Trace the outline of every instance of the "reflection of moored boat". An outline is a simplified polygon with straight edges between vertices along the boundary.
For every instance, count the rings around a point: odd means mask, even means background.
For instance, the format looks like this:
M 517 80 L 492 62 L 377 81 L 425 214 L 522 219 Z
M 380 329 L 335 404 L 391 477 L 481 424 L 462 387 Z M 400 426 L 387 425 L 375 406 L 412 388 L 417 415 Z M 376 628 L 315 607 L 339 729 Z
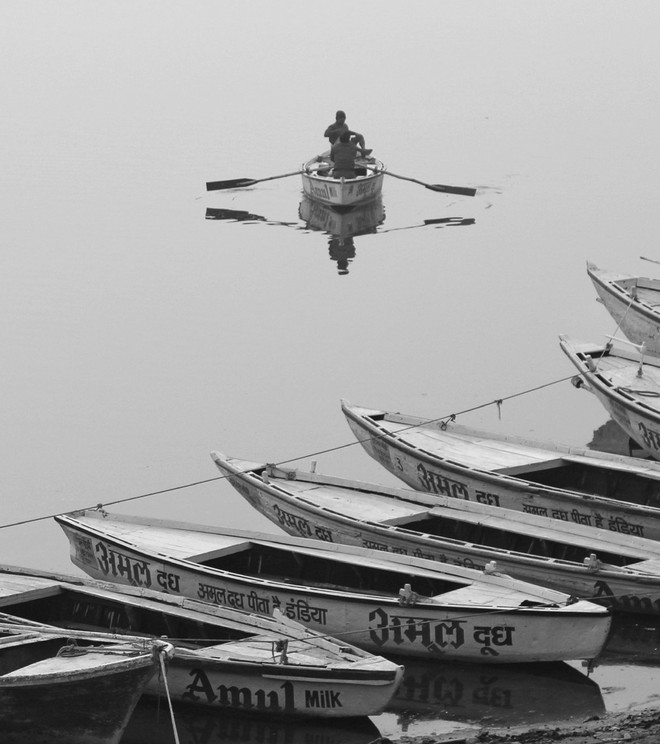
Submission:
M 660 459 L 660 359 L 646 357 L 636 349 L 624 348 L 610 340 L 604 344 L 576 341 L 564 335 L 560 335 L 560 347 L 580 373 L 572 380 L 575 387 L 583 387 L 593 394 L 618 424 L 647 454 L 656 459 Z
M 486 718 L 489 725 L 518 725 L 577 719 L 583 720 L 604 713 L 605 707 L 599 686 L 580 671 L 564 663 L 540 664 L 527 664 L 495 667 L 475 664 L 437 663 L 406 659 L 404 679 L 388 710 L 397 712 L 401 719 L 449 720 L 475 724 Z
M 356 159 L 355 178 L 333 178 L 332 173 L 333 165 L 328 156 L 320 155 L 313 158 L 304 163 L 301 170 L 304 193 L 310 198 L 328 205 L 343 207 L 356 205 L 370 201 L 380 195 L 382 191 L 383 174 L 385 170 L 384 164 L 374 158 L 364 158 L 360 156 Z
M 367 717 L 338 720 L 323 718 L 291 719 L 283 718 L 259 718 L 229 711 L 178 705 L 175 710 L 178 741 L 182 744 L 295 744 L 368 744 L 379 739 L 380 733 L 376 725 Z M 172 725 L 169 714 L 162 702 L 143 700 L 138 704 L 120 744 L 173 744 Z

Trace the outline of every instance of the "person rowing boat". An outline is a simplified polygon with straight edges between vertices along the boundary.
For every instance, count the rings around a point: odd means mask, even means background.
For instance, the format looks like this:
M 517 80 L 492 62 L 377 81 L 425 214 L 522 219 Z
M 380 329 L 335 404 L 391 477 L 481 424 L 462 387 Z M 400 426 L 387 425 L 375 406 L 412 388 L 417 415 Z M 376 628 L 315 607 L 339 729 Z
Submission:
M 370 155 L 373 150 L 366 148 L 364 136 L 357 132 L 350 130 L 346 122 L 346 113 L 339 109 L 336 113 L 336 118 L 334 122 L 326 128 L 324 134 L 329 140 L 331 147 L 337 143 L 342 133 L 347 132 L 350 136 L 351 141 L 359 148 L 361 155 L 365 157 Z

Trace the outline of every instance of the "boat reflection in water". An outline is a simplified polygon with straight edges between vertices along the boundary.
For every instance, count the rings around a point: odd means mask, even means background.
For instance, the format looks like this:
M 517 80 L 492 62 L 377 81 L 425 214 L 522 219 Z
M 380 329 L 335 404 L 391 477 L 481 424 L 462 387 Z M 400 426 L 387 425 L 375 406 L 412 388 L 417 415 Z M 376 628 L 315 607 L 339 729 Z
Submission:
M 252 718 L 229 713 L 226 709 L 216 710 L 184 705 L 173 708 L 179 744 L 234 744 L 239 741 L 243 744 L 362 744 L 367 744 L 380 737 L 380 731 L 369 718 L 349 719 L 331 721 L 327 719 L 291 720 L 260 717 Z M 170 744 L 174 743 L 173 726 L 166 699 L 159 702 L 142 699 L 138 705 L 121 740 L 121 744 Z
M 581 671 L 563 662 L 539 664 L 489 665 L 425 662 L 406 658 L 404 679 L 388 710 L 397 713 L 399 724 L 404 732 L 412 723 L 422 720 L 452 721 L 473 724 L 508 726 L 537 724 L 556 721 L 581 720 L 604 713 L 605 707 L 599 686 Z
M 304 224 L 270 220 L 263 216 L 240 210 L 221 208 L 206 208 L 205 219 L 252 223 L 261 223 L 322 232 L 329 236 L 328 245 L 330 259 L 336 263 L 339 275 L 349 274 L 349 265 L 356 256 L 355 237 L 368 234 L 390 232 L 430 226 L 441 227 L 471 225 L 475 223 L 474 218 L 445 217 L 425 220 L 419 224 L 382 230 L 377 229 L 385 222 L 385 209 L 380 196 L 365 204 L 348 207 L 332 207 L 311 199 L 304 195 L 299 206 L 299 216 Z
M 299 209 L 300 218 L 304 221 L 308 229 L 325 232 L 329 235 L 329 253 L 330 259 L 336 262 L 339 275 L 349 274 L 348 265 L 355 258 L 356 252 L 354 242 L 354 237 L 376 232 L 378 226 L 385 221 L 385 211 L 382 199 L 379 197 L 365 204 L 345 209 L 334 208 L 303 196 Z

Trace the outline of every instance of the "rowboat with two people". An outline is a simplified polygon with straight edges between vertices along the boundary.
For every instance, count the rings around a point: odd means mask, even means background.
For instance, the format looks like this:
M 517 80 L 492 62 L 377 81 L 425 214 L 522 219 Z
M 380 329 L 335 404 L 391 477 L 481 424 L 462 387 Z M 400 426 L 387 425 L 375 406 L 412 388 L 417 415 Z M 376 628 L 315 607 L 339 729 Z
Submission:
M 301 520 L 293 518 L 306 539 L 127 516 L 93 510 L 61 515 L 56 518 L 69 539 L 72 562 L 87 574 L 117 582 L 134 584 L 270 615 L 275 608 L 313 630 L 341 638 L 373 652 L 400 656 L 491 663 L 546 661 L 595 658 L 603 648 L 611 623 L 611 613 L 592 602 L 575 601 L 566 593 L 551 591 L 494 573 L 456 566 L 444 566 L 412 554 L 402 555 L 340 544 L 321 526 L 310 536 Z M 242 473 L 249 465 L 215 456 L 215 463 L 247 499 L 257 478 L 252 472 Z M 280 490 L 275 480 L 270 488 Z
M 550 443 L 542 443 L 524 438 L 488 432 L 458 424 L 446 418 L 436 420 L 353 405 L 342 400 L 342 410 L 353 433 L 366 452 L 392 474 L 414 489 L 468 501 L 492 505 L 532 515 L 549 517 L 563 522 L 594 527 L 609 532 L 660 540 L 660 464 L 637 458 Z
M 56 626 L 60 633 L 84 630 L 88 633 L 112 632 L 115 638 L 140 641 L 144 638 L 169 637 L 175 648 L 167 670 L 168 695 L 172 701 L 209 709 L 260 716 L 296 718 L 313 716 L 328 719 L 375 715 L 388 704 L 401 677 L 400 666 L 356 648 L 349 639 L 340 641 L 311 631 L 279 612 L 267 617 L 252 612 L 170 593 L 161 575 L 159 590 L 80 577 L 75 577 L 4 566 L 0 570 L 0 612 L 13 614 L 34 627 Z M 145 688 L 145 696 L 162 697 L 164 684 L 155 678 Z

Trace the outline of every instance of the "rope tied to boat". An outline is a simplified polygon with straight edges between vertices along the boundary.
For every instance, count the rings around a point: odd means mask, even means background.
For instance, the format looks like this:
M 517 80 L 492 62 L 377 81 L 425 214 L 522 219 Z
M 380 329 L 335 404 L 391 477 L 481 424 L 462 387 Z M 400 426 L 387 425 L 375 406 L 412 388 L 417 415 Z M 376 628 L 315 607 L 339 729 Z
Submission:
M 660 397 L 660 391 L 646 390 L 641 389 L 622 386 L 616 388 L 617 391 L 631 395 L 636 395 L 642 397 Z
M 64 646 L 59 649 L 56 655 L 58 657 L 73 657 L 82 656 L 87 654 L 89 650 L 88 648 L 80 647 L 75 642 L 71 642 Z
M 446 430 L 449 423 L 455 423 L 457 414 L 451 414 L 444 420 L 440 421 L 440 427 L 442 431 Z M 408 428 L 412 428 L 414 427 L 410 427 Z
M 174 653 L 174 647 L 169 643 L 162 641 L 160 642 L 154 642 L 154 646 L 153 653 L 157 656 L 160 666 L 160 677 L 164 684 L 171 720 L 175 744 L 180 744 L 180 742 L 172 702 L 167 679 L 166 661 L 170 659 Z

